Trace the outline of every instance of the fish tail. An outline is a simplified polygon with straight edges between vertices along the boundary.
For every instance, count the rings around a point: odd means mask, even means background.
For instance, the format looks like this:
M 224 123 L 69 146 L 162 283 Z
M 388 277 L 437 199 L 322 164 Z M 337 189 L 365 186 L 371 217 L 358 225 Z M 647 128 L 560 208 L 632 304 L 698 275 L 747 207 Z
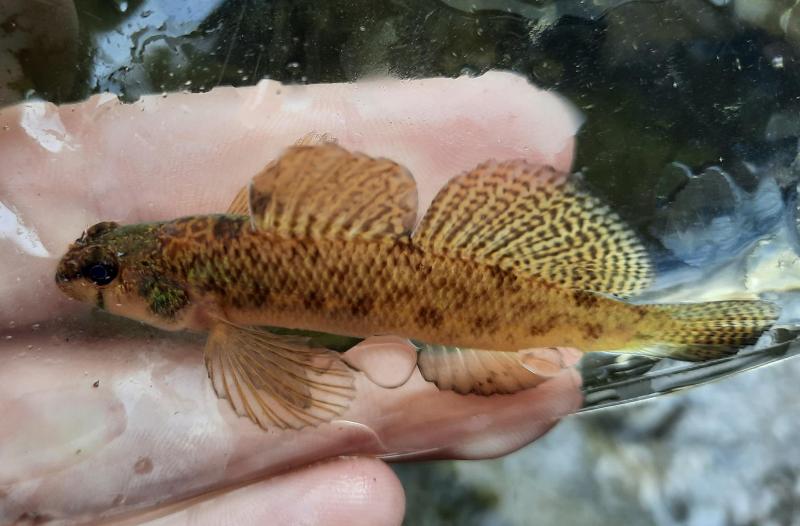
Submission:
M 648 305 L 648 310 L 654 317 L 656 328 L 647 332 L 647 340 L 621 351 L 686 361 L 704 361 L 716 359 L 734 354 L 742 347 L 754 344 L 762 334 L 776 322 L 780 313 L 779 307 L 773 303 L 759 300 L 737 300 L 686 304 Z

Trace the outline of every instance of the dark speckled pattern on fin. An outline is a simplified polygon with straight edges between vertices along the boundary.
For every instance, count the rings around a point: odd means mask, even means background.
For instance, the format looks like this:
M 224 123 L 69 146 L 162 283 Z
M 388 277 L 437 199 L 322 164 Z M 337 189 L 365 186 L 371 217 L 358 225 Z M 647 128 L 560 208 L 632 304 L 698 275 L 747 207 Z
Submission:
M 650 283 L 652 271 L 647 252 L 633 230 L 611 209 L 584 189 L 576 177 L 561 173 L 548 166 L 534 165 L 521 159 L 502 162 L 491 161 L 453 179 L 439 192 L 414 235 L 412 241 L 424 249 L 437 253 L 446 253 L 515 271 L 521 275 L 534 276 L 563 287 L 620 295 L 629 295 L 645 289 Z
M 646 307 L 669 318 L 660 326 L 659 330 L 639 338 L 646 342 L 618 352 L 631 352 L 653 357 L 666 358 L 687 361 L 704 361 L 717 359 L 736 354 L 742 347 L 756 343 L 762 333 L 771 327 L 780 316 L 780 307 L 770 302 L 755 300 L 731 300 L 706 303 L 650 305 Z

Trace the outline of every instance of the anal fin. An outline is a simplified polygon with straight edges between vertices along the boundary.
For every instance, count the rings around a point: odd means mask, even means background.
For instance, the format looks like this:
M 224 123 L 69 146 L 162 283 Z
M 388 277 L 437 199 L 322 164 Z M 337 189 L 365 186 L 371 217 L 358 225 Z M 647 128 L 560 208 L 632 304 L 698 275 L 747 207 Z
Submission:
M 437 385 L 440 390 L 451 390 L 461 394 L 473 393 L 483 395 L 510 394 L 536 386 L 548 378 L 531 371 L 524 365 L 518 352 L 509 352 L 485 350 L 422 343 L 414 341 L 419 350 L 417 363 L 423 378 Z
M 205 350 L 205 363 L 215 391 L 220 398 L 227 398 L 238 415 L 248 417 L 262 428 L 299 429 L 329 421 L 345 412 L 354 394 L 353 373 L 344 363 L 336 352 L 310 346 L 306 339 L 293 336 L 277 335 L 258 328 L 238 326 L 219 321 L 212 329 Z
M 641 354 L 647 356 L 697 362 L 723 358 L 735 354 L 742 348 L 757 343 L 762 334 L 771 328 L 780 316 L 780 306 L 767 301 L 755 300 L 731 300 L 723 301 L 683 304 L 661 304 L 645 306 L 661 321 L 656 329 L 648 333 L 648 339 L 637 342 L 629 348 L 616 351 Z

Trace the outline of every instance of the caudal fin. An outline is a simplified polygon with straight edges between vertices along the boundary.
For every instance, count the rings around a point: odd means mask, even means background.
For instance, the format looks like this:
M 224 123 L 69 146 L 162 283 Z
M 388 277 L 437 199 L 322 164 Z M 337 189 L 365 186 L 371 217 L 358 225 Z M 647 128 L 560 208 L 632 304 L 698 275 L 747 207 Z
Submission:
M 659 327 L 649 334 L 648 342 L 625 351 L 641 354 L 687 361 L 707 361 L 735 354 L 742 347 L 754 344 L 764 331 L 768 330 L 779 317 L 780 311 L 778 306 L 770 302 L 754 300 L 742 300 L 684 304 L 649 305 L 655 315 L 654 319 L 660 319 Z

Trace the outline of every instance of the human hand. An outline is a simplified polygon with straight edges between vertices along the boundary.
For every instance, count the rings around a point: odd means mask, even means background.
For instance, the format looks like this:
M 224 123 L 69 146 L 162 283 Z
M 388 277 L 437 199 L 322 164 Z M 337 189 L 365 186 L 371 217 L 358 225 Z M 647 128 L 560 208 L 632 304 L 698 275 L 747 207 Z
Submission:
M 391 471 L 373 457 L 388 459 L 482 458 L 507 454 L 543 434 L 562 416 L 580 407 L 580 378 L 572 367 L 577 353 L 566 350 L 541 355 L 536 367 L 543 379 L 539 386 L 513 395 L 483 397 L 441 392 L 420 377 L 413 348 L 394 338 L 370 338 L 344 355 L 357 370 L 356 399 L 340 420 L 300 431 L 263 431 L 215 396 L 203 365 L 201 337 L 163 332 L 109 316 L 62 297 L 52 282 L 56 260 L 84 228 L 103 219 L 131 223 L 224 211 L 239 188 L 282 150 L 309 132 L 328 133 L 349 149 L 396 160 L 407 167 L 418 181 L 421 215 L 445 180 L 488 159 L 525 158 L 569 170 L 577 121 L 563 103 L 510 74 L 494 73 L 477 78 L 374 82 L 286 87 L 269 81 L 250 88 L 222 88 L 206 94 L 153 95 L 127 106 L 107 94 L 60 108 L 38 102 L 0 110 L 0 275 L 0 360 L 0 521 L 45 519 L 83 521 L 106 517 L 210 522 L 220 515 L 230 522 L 398 523 L 403 513 L 402 489 Z M 346 455 L 365 457 L 327 460 Z

